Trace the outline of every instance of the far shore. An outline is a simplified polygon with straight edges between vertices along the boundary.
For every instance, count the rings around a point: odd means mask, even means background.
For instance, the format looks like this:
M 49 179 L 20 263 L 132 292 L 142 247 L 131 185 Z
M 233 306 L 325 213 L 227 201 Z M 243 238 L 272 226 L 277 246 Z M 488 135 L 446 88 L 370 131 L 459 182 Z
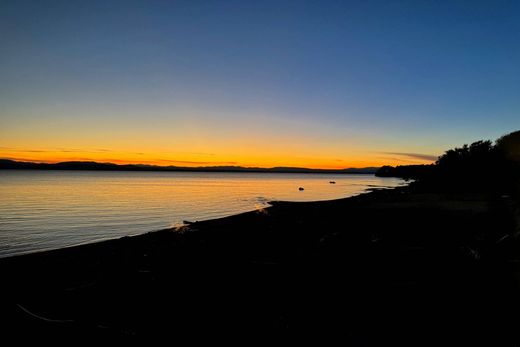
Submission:
M 195 167 L 187 166 L 163 166 L 143 164 L 117 164 L 106 162 L 74 161 L 51 163 L 28 162 L 0 159 L 0 170 L 39 170 L 84 171 L 127 171 L 150 172 L 211 172 L 252 173 L 303 173 L 334 174 L 375 174 L 380 167 L 351 168 L 337 169 L 325 169 L 294 167 L 273 167 L 269 168 L 257 167 L 231 166 L 199 166 Z
M 413 186 L 379 190 L 344 199 L 315 202 L 274 202 L 267 208 L 218 219 L 190 223 L 181 227 L 68 248 L 0 259 L 3 298 L 2 311 L 5 326 L 12 332 L 24 331 L 51 338 L 84 334 L 92 337 L 169 336 L 192 330 L 231 333 L 236 330 L 256 332 L 282 330 L 348 332 L 343 337 L 344 341 L 357 345 L 395 342 L 442 341 L 449 336 L 460 341 L 495 341 L 517 342 L 516 328 L 519 322 L 515 315 L 520 307 L 518 296 L 520 246 L 514 233 L 517 222 L 512 197 L 481 193 L 441 193 L 418 189 Z

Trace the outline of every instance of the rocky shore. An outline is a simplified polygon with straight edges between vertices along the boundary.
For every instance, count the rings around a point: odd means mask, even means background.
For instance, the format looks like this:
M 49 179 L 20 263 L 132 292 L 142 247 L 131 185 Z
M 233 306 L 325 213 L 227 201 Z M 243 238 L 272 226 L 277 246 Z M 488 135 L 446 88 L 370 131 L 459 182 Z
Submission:
M 191 223 L 179 228 L 53 251 L 0 259 L 2 302 L 1 312 L 4 331 L 21 339 L 57 339 L 85 337 L 94 338 L 125 338 L 174 337 L 194 331 L 202 335 L 211 332 L 232 336 L 247 331 L 252 340 L 257 336 L 280 332 L 302 336 L 325 332 L 355 346 L 380 345 L 436 345 L 440 344 L 514 346 L 519 340 L 519 297 L 520 245 L 516 236 L 518 229 L 518 206 L 512 196 L 486 193 L 437 193 L 412 186 L 380 190 L 341 200 L 305 203 L 273 202 L 271 207 L 226 218 Z

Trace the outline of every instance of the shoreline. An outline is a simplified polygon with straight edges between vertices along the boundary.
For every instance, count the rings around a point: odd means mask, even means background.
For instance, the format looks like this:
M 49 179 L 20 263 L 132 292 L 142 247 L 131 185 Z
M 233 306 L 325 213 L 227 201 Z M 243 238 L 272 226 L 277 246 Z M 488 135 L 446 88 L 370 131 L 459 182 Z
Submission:
M 352 197 L 318 202 L 273 202 L 270 207 L 221 218 L 194 222 L 176 229 L 167 229 L 90 244 L 0 259 L 0 273 L 4 279 L 1 291 L 8 300 L 3 303 L 2 316 L 12 331 L 31 331 L 45 337 L 89 335 L 94 337 L 169 336 L 174 332 L 180 334 L 191 329 L 229 333 L 241 329 L 245 331 L 330 331 L 347 333 L 347 342 L 357 345 L 394 341 L 425 341 L 430 338 L 444 339 L 454 331 L 459 338 L 480 341 L 488 337 L 495 342 L 497 333 L 507 341 L 515 340 L 518 320 L 509 318 L 520 306 L 517 298 L 520 249 L 510 213 L 510 199 L 483 193 L 454 194 L 416 191 L 410 185 L 360 194 Z M 444 317 L 441 325 L 433 318 L 435 313 Z M 34 316 L 68 323 L 47 322 Z
M 100 240 L 91 242 L 87 242 L 58 248 L 54 248 L 34 251 L 30 251 L 27 253 L 17 254 L 9 256 L 0 257 L 0 263 L 5 259 L 10 259 L 16 257 L 21 257 L 35 255 L 35 256 L 44 255 L 50 252 L 70 250 L 79 247 L 83 247 L 91 245 L 98 245 L 101 243 L 118 241 L 119 240 L 138 237 L 150 234 L 166 232 L 178 232 L 184 228 L 197 223 L 209 222 L 236 217 L 244 214 L 257 213 L 270 208 L 276 204 L 312 204 L 326 202 L 335 202 L 365 194 L 369 194 L 375 191 L 395 189 L 403 186 L 398 187 L 368 188 L 365 191 L 355 195 L 336 199 L 305 201 L 291 201 L 275 200 L 266 202 L 267 206 L 248 211 L 232 214 L 227 216 L 193 221 L 187 221 L 182 225 L 155 230 L 147 231 L 133 235 L 124 236 Z
M 78 247 L 121 239 L 129 237 L 135 237 L 146 234 L 166 231 L 170 231 L 187 226 L 186 222 L 184 225 L 175 226 L 161 229 L 138 232 L 136 234 L 123 236 L 117 236 L 113 238 L 108 238 L 92 241 L 87 241 L 80 243 L 57 248 L 52 248 L 30 251 L 22 253 L 4 256 L 0 256 L 0 262 L 4 259 L 9 258 L 49 252 Z M 335 199 L 304 201 L 266 201 L 267 206 L 246 211 L 231 214 L 220 217 L 198 220 L 194 222 L 189 221 L 190 223 L 203 222 L 221 219 L 224 218 L 228 218 L 245 213 L 253 212 L 271 207 L 272 204 L 280 202 L 285 203 L 316 203 L 346 199 L 364 194 L 368 194 L 373 191 L 393 189 L 406 186 L 408 184 L 394 187 L 387 186 L 387 187 L 380 186 L 367 188 L 363 191 L 350 196 Z

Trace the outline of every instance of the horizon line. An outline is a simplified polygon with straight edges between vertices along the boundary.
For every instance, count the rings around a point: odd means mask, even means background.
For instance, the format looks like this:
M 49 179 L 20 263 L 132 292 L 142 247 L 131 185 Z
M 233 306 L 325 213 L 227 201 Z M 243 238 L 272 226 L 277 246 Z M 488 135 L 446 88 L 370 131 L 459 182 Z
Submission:
M 80 160 L 74 160 L 55 162 L 35 161 L 19 160 L 11 159 L 13 158 L 0 157 L 0 160 L 7 161 L 12 163 L 40 165 L 47 165 L 51 166 L 67 164 L 78 164 L 109 165 L 117 167 L 153 168 L 164 169 L 172 168 L 186 170 L 209 169 L 227 168 L 232 169 L 257 170 L 275 170 L 277 169 L 292 170 L 323 171 L 334 172 L 340 172 L 348 170 L 375 170 L 385 165 L 377 166 L 355 167 L 333 168 L 313 168 L 294 166 L 276 166 L 268 167 L 252 166 L 230 165 L 193 166 L 162 165 L 138 163 L 123 163 L 123 164 L 111 162 L 97 161 L 88 160 L 84 161 Z

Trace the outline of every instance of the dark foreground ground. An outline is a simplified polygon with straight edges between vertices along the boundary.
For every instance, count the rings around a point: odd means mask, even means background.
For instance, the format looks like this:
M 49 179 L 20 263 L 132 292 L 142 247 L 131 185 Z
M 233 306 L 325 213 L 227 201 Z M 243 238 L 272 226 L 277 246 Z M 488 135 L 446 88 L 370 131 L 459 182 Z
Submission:
M 179 230 L 167 230 L 144 235 L 66 249 L 0 260 L 2 335 L 24 340 L 101 338 L 142 339 L 165 337 L 171 343 L 184 335 L 212 337 L 216 334 L 234 336 L 247 333 L 245 342 L 257 340 L 277 331 L 290 336 L 333 336 L 352 346 L 393 345 L 463 345 L 520 346 L 520 296 L 518 277 L 520 269 L 520 245 L 515 234 L 518 230 L 518 207 L 510 196 L 483 194 L 460 194 L 418 193 L 406 187 L 375 192 L 337 201 L 308 203 L 274 203 L 271 208 L 221 219 L 194 223 Z

